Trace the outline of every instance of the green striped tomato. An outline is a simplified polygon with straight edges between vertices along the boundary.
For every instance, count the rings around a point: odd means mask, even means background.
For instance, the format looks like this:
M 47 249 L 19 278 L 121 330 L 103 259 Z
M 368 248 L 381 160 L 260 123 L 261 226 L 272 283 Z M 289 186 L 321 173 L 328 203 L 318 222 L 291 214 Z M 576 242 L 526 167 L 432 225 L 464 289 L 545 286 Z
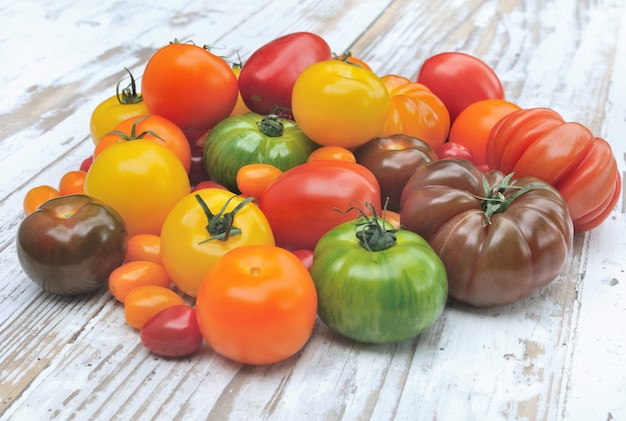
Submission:
M 315 247 L 313 262 L 310 271 L 318 292 L 318 316 L 329 328 L 353 340 L 368 343 L 395 343 L 414 337 L 432 325 L 443 311 L 447 297 L 447 276 L 442 262 L 426 241 L 415 233 L 402 229 L 397 230 L 376 216 L 364 217 L 338 225 L 323 236 Z M 377 251 L 377 239 L 386 237 L 390 241 Z M 363 242 L 359 237 L 371 239 Z
M 296 123 L 290 120 L 279 118 L 274 115 L 266 116 L 252 112 L 243 114 L 231 116 L 218 123 L 209 133 L 204 144 L 204 165 L 210 179 L 221 184 L 230 190 L 239 193 L 236 181 L 237 172 L 242 167 L 249 164 L 263 163 L 270 164 L 284 171 L 306 162 L 308 156 L 319 146 L 304 134 Z

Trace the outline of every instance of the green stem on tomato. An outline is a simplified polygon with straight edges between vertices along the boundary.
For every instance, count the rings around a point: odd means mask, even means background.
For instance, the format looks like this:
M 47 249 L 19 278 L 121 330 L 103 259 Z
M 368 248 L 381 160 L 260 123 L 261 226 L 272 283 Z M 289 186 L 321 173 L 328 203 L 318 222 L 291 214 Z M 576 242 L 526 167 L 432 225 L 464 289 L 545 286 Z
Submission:
M 269 114 L 268 116 L 264 117 L 261 121 L 257 123 L 259 127 L 260 132 L 267 136 L 272 137 L 279 137 L 283 135 L 284 131 L 284 126 L 276 114 Z
M 207 218 L 208 222 L 205 227 L 210 237 L 207 239 L 200 242 L 199 245 L 209 241 L 216 240 L 226 241 L 233 235 L 238 235 L 242 233 L 241 229 L 234 226 L 234 219 L 236 214 L 247 204 L 256 199 L 253 197 L 248 197 L 236 206 L 232 211 L 228 212 L 224 211 L 232 199 L 239 196 L 235 195 L 228 199 L 217 214 L 213 214 L 206 203 L 199 194 L 195 194 L 195 197 L 201 207 Z
M 359 241 L 359 244 L 371 252 L 385 250 L 392 247 L 396 244 L 396 233 L 400 229 L 388 229 L 384 227 L 385 223 L 385 218 L 380 218 L 374 206 L 370 202 L 366 202 L 365 207 L 371 210 L 373 215 L 372 217 L 367 216 L 361 206 L 350 206 L 344 213 L 356 209 L 360 214 L 362 221 L 357 222 L 357 226 L 363 227 L 355 233 Z
M 529 191 L 541 188 L 546 188 L 546 183 L 531 183 L 522 187 L 510 184 L 512 178 L 515 173 L 510 173 L 499 183 L 491 187 L 483 174 L 482 180 L 485 196 L 481 198 L 481 207 L 485 215 L 487 224 L 491 224 L 491 218 L 494 214 L 503 212 L 508 209 L 515 199 Z M 517 190 L 507 197 L 503 194 L 508 190 Z
M 116 95 L 119 103 L 127 105 L 128 104 L 134 104 L 139 103 L 143 101 L 142 95 L 137 92 L 136 86 L 136 82 L 132 74 L 128 68 L 124 67 L 124 68 L 128 73 L 130 77 L 130 84 L 125 88 L 120 91 L 120 87 L 121 81 L 117 83 L 116 90 Z

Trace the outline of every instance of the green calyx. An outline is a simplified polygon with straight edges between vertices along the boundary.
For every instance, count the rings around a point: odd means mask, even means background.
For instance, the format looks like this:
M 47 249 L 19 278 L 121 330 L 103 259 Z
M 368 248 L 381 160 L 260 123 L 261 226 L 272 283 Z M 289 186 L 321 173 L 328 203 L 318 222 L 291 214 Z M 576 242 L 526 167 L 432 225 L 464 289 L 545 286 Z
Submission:
M 547 187 L 546 183 L 533 183 L 523 186 L 516 186 L 511 184 L 511 180 L 515 173 L 510 173 L 499 183 L 491 187 L 483 174 L 482 180 L 485 196 L 481 198 L 481 207 L 485 215 L 487 225 L 491 223 L 491 217 L 495 214 L 505 212 L 517 198 L 529 191 Z M 509 190 L 516 190 L 511 194 L 508 197 L 504 195 Z
M 361 206 L 352 206 L 343 213 L 356 209 L 360 214 L 359 219 L 356 224 L 357 228 L 356 236 L 361 246 L 371 252 L 386 250 L 392 247 L 397 243 L 396 234 L 400 229 L 389 229 L 385 228 L 385 217 L 380 218 L 375 208 L 372 203 L 366 201 L 365 207 L 371 211 L 372 216 L 368 216 Z
M 276 114 L 269 114 L 268 116 L 264 117 L 261 121 L 257 123 L 259 128 L 260 132 L 267 136 L 272 137 L 279 137 L 283 135 L 284 131 L 284 125 Z
M 119 130 L 114 130 L 106 134 L 114 134 L 119 136 L 120 140 L 124 141 L 137 140 L 143 139 L 147 134 L 149 134 L 159 139 L 164 142 L 166 141 L 153 131 L 149 130 L 137 134 L 137 126 L 140 122 L 149 117 L 149 115 L 145 115 L 133 122 L 130 134 L 124 132 Z
M 195 197 L 207 217 L 208 222 L 205 228 L 210 237 L 198 243 L 201 244 L 214 240 L 227 241 L 231 236 L 241 234 L 242 230 L 234 226 L 234 219 L 237 213 L 246 205 L 256 198 L 248 197 L 240 203 L 230 212 L 226 212 L 225 210 L 232 199 L 239 196 L 235 195 L 229 198 L 217 214 L 213 214 L 207 205 L 199 194 L 195 194 Z
M 118 100 L 120 104 L 124 104 L 126 105 L 139 103 L 143 101 L 142 95 L 138 93 L 136 87 L 136 82 L 132 74 L 128 68 L 124 67 L 130 78 L 130 84 L 120 91 L 120 87 L 121 81 L 117 83 L 116 90 L 116 95 Z

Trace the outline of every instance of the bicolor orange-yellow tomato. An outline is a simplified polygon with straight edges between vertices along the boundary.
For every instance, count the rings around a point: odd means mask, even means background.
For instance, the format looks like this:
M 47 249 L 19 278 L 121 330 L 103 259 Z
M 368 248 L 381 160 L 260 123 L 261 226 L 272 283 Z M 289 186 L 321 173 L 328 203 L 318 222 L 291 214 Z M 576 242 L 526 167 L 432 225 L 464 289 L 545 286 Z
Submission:
M 191 187 L 187 173 L 176 155 L 165 147 L 149 140 L 134 140 L 129 142 L 118 143 L 107 148 L 96 158 L 88 171 L 85 181 L 85 193 L 107 204 L 116 210 L 124 220 L 130 236 L 145 233 L 159 235 L 163 222 L 173 207 L 190 192 Z
M 163 265 L 149 261 L 133 261 L 127 262 L 116 268 L 110 274 L 108 280 L 108 288 L 111 294 L 120 302 L 124 303 L 129 292 L 138 287 L 146 285 L 155 285 L 165 287 L 169 287 L 171 282 L 168 274 Z
M 328 146 L 323 146 L 317 149 L 310 154 L 307 160 L 309 162 L 319 160 L 338 160 L 350 162 L 356 162 L 356 158 L 353 152 L 346 148 L 339 146 L 330 145 Z
M 292 93 L 292 113 L 301 130 L 316 143 L 323 146 L 334 145 L 349 148 L 357 147 L 378 135 L 386 119 L 390 101 L 388 90 L 383 82 L 375 73 L 362 67 L 349 64 L 340 60 L 332 59 L 312 64 L 303 71 L 296 80 Z
M 125 318 L 128 324 L 140 330 L 146 322 L 160 312 L 170 307 L 185 304 L 183 298 L 170 288 L 156 285 L 144 285 L 133 289 L 127 294 L 124 303 Z
M 53 198 L 61 196 L 59 190 L 51 186 L 47 185 L 41 185 L 32 188 L 28 190 L 24 197 L 23 202 L 23 208 L 26 215 L 30 214 L 33 212 L 41 205 L 45 202 Z
M 223 255 L 206 275 L 200 287 L 196 301 L 196 309 L 200 330 L 206 341 L 215 351 L 232 360 L 243 363 L 257 365 L 270 364 L 290 358 L 303 347 L 310 337 L 315 323 L 317 308 L 317 293 L 309 271 L 296 255 L 282 248 L 268 245 L 236 247 Z

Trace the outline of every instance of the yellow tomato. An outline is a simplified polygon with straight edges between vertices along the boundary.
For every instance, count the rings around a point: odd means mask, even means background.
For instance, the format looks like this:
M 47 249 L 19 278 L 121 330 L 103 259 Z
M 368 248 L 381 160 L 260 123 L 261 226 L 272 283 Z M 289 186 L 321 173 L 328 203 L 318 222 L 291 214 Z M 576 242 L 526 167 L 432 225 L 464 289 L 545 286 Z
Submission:
M 181 200 L 171 211 L 164 222 L 161 234 L 161 254 L 163 263 L 174 284 L 182 291 L 188 295 L 195 297 L 205 276 L 221 256 L 230 250 L 245 245 L 274 245 L 274 236 L 265 215 L 251 199 L 245 199 L 227 190 L 216 188 L 204 188 L 191 193 Z
M 113 145 L 107 148 L 95 159 L 87 173 L 84 186 L 85 194 L 98 199 L 115 209 L 124 219 L 129 235 L 144 234 L 159 235 L 163 222 L 172 208 L 190 192 L 190 184 L 187 172 L 176 155 L 165 147 L 149 140 L 134 140 Z
M 352 148 L 365 143 L 378 135 L 385 122 L 390 104 L 389 93 L 384 83 L 375 73 L 362 67 L 349 64 L 340 60 L 332 59 L 313 64 L 306 68 L 296 80 L 292 93 L 292 110 L 294 117 L 302 131 L 315 142 L 323 146 L 331 145 Z

